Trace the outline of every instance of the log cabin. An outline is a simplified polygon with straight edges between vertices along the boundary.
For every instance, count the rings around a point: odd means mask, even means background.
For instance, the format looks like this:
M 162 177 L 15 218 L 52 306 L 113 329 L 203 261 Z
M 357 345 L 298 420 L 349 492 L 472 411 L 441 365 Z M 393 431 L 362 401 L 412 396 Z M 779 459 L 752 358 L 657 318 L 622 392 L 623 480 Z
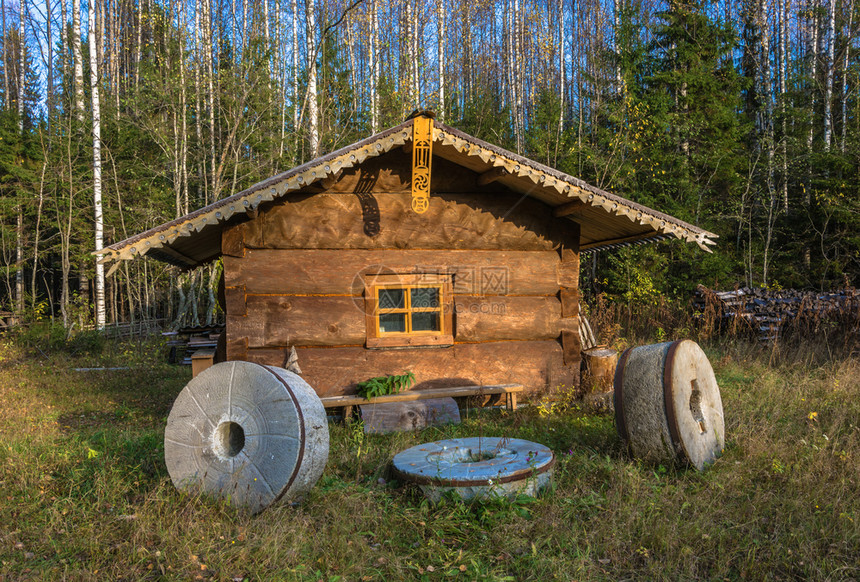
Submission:
M 580 366 L 579 271 L 581 254 L 676 237 L 707 250 L 716 235 L 473 137 L 434 120 L 430 112 L 420 112 L 399 125 L 259 183 L 197 211 L 97 251 L 114 271 L 121 261 L 144 255 L 188 270 L 220 258 L 223 262 L 222 299 L 226 322 L 223 358 L 284 367 L 294 347 L 304 379 L 324 398 L 353 394 L 357 383 L 373 377 L 413 372 L 417 380 L 413 390 L 506 384 L 522 385 L 527 397 L 578 386 Z

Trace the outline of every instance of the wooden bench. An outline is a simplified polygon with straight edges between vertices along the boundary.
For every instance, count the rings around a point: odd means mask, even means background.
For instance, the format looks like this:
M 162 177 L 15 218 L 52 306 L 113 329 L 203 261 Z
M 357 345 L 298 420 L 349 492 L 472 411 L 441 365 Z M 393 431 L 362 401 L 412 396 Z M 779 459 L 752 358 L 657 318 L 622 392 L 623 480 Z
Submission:
M 375 397 L 369 399 L 356 395 L 323 397 L 321 400 L 325 408 L 342 408 L 344 420 L 349 418 L 355 405 L 414 401 L 418 400 L 450 397 L 457 399 L 499 395 L 509 411 L 517 410 L 517 394 L 523 392 L 524 388 L 521 384 L 502 384 L 500 385 L 468 386 L 407 391 L 394 394 Z

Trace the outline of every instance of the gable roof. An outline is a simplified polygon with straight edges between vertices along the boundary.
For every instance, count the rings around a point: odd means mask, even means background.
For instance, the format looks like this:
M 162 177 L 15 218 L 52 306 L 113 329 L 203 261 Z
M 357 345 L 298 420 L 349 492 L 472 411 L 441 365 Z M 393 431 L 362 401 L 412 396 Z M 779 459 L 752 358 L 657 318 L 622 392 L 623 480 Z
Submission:
M 584 253 L 661 240 L 673 237 L 694 243 L 707 252 L 717 235 L 670 216 L 592 186 L 576 178 L 478 139 L 436 121 L 433 127 L 433 154 L 481 174 L 479 182 L 498 181 L 514 191 L 540 200 L 552 207 L 555 217 L 566 217 L 580 224 L 580 252 Z M 316 183 L 334 180 L 341 171 L 411 142 L 413 119 L 258 183 L 243 191 L 186 215 L 96 251 L 103 263 L 116 261 L 109 274 L 123 261 L 143 254 L 185 268 L 195 267 L 218 257 L 221 252 L 221 230 L 231 218 L 252 212 L 262 203 L 272 201 Z

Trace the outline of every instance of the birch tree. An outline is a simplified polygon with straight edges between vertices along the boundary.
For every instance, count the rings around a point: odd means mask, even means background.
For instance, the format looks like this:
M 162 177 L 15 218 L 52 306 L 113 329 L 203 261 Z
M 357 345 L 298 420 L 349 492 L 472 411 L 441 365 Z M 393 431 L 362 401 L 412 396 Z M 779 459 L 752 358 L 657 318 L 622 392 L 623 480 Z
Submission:
M 438 106 L 439 110 L 438 115 L 440 121 L 444 122 L 446 105 L 445 100 L 445 66 L 446 62 L 445 53 L 445 25 L 446 13 L 445 0 L 438 0 L 437 11 L 437 51 L 438 73 Z
M 98 46 L 100 32 L 97 27 L 96 8 L 95 0 L 89 0 L 88 36 L 90 63 L 90 82 L 92 106 L 93 159 L 93 188 L 95 247 L 96 251 L 104 247 L 104 221 L 102 203 L 102 169 L 101 146 L 101 114 L 100 103 Z M 95 318 L 96 328 L 100 330 L 104 328 L 106 323 L 105 300 L 105 279 L 104 266 L 97 258 L 95 268 Z
M 308 142 L 311 158 L 319 157 L 319 145 L 320 141 L 319 130 L 319 119 L 317 85 L 317 52 L 316 37 L 315 0 L 306 0 L 306 48 L 308 72 L 308 79 L 306 99 L 307 104 L 309 129 L 308 134 Z
M 829 0 L 829 14 L 827 32 L 827 41 L 828 45 L 827 54 L 827 59 L 825 73 L 825 84 L 823 130 L 824 151 L 830 151 L 832 136 L 832 127 L 833 123 L 832 112 L 833 88 L 835 65 L 835 50 L 836 38 L 835 34 L 836 0 Z

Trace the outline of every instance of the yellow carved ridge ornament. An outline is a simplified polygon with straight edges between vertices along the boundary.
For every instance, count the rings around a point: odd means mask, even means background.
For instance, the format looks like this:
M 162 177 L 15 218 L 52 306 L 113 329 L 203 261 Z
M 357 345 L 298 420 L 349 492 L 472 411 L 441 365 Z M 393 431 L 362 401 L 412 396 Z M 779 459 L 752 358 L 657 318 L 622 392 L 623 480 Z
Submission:
M 429 207 L 432 151 L 432 142 L 433 122 L 431 118 L 420 115 L 413 120 L 412 178 L 412 193 L 411 206 L 414 212 L 420 214 L 425 212 Z

